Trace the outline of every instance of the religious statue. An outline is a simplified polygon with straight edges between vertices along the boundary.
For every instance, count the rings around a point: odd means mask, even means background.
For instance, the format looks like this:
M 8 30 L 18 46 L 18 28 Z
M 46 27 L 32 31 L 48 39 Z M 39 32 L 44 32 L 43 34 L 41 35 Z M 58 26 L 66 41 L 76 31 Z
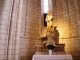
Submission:
M 52 23 L 53 17 L 50 11 L 48 11 L 47 14 L 45 21 L 47 22 L 47 32 L 50 32 L 51 30 L 52 25 L 53 27 L 53 21 Z
M 54 43 L 52 44 L 55 45 L 55 42 L 52 37 L 53 37 L 52 33 L 51 32 L 47 32 L 47 36 L 46 34 L 47 38 L 47 43 L 50 42 Z
M 53 31 L 52 32 L 52 37 L 55 42 L 55 44 L 59 44 L 59 33 L 57 29 L 56 30 L 57 26 L 55 26 Z
M 49 32 L 47 32 L 46 37 L 47 35 L 47 39 L 48 41 L 46 42 L 52 42 L 54 44 L 59 44 L 59 33 L 57 29 L 56 30 L 56 26 L 55 26 L 53 31 Z
M 59 44 L 59 33 L 57 29 L 56 30 L 56 26 L 55 26 L 53 31 L 53 17 L 50 11 L 48 11 L 47 14 L 45 21 L 47 22 L 47 35 L 46 33 L 47 39 L 48 41 L 46 42 L 53 42 L 55 44 Z

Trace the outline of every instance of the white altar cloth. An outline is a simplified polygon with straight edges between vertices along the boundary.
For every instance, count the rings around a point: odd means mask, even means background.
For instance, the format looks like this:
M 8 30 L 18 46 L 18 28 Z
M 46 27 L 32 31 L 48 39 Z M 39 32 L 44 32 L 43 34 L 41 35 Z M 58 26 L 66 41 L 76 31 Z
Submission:
M 33 55 L 32 60 L 73 60 L 72 57 L 72 55 Z

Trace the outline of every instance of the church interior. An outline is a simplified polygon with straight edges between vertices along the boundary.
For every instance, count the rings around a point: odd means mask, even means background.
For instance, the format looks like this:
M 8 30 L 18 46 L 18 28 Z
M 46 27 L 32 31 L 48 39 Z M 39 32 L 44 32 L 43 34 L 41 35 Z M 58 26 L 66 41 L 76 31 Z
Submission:
M 53 26 L 57 26 L 57 30 L 58 30 L 60 35 L 59 38 L 59 44 L 65 44 L 65 50 L 66 54 L 68 54 L 72 55 L 73 60 L 80 60 L 80 0 L 0 0 L 0 60 L 32 60 L 32 58 L 36 51 L 36 45 L 41 45 L 42 43 L 42 42 L 41 38 L 46 36 L 47 27 L 45 26 L 44 25 L 44 10 L 50 10 L 52 14 L 53 18 Z M 48 5 L 44 4 L 44 1 L 48 1 Z M 48 9 L 44 8 L 44 5 L 48 6 Z

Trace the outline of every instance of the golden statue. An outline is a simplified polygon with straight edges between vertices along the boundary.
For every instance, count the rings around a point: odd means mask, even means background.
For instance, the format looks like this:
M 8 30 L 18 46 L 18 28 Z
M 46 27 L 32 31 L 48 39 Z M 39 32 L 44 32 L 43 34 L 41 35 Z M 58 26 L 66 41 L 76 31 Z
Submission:
M 47 14 L 45 21 L 47 22 L 47 32 L 51 32 L 51 28 L 53 25 L 53 21 L 52 23 L 53 17 L 50 11 L 48 11 Z

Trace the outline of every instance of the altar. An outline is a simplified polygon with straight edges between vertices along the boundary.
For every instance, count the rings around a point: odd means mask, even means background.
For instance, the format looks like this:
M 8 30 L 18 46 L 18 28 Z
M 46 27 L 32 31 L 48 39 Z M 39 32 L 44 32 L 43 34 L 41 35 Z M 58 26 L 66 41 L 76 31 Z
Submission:
M 73 60 L 72 57 L 72 55 L 66 54 L 65 49 L 65 43 L 61 44 L 60 42 L 59 44 L 59 39 L 60 35 L 58 29 L 57 31 L 57 26 L 53 26 L 53 17 L 50 11 L 48 11 L 47 15 L 45 20 L 47 24 L 47 27 L 46 32 L 44 37 L 42 33 L 40 38 L 41 44 L 39 44 L 35 45 L 36 48 L 35 55 L 33 55 L 32 60 Z
M 72 57 L 72 55 L 64 54 L 66 55 L 33 55 L 32 60 L 73 60 Z

